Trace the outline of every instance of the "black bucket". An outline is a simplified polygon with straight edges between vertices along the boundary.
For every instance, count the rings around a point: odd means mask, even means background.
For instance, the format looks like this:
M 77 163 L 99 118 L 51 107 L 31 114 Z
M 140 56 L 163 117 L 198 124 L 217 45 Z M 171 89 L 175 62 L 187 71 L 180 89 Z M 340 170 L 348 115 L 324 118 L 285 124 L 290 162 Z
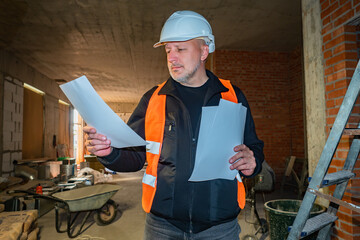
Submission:
M 284 199 L 276 200 L 269 201 L 264 204 L 266 216 L 267 220 L 269 224 L 269 234 L 271 240 L 285 240 L 288 235 L 288 227 L 292 225 L 294 221 L 300 207 L 302 200 Z M 324 212 L 326 208 L 314 203 L 312 210 L 311 208 L 310 217 L 315 216 Z M 316 232 L 302 239 L 311 240 L 316 238 L 317 234 Z

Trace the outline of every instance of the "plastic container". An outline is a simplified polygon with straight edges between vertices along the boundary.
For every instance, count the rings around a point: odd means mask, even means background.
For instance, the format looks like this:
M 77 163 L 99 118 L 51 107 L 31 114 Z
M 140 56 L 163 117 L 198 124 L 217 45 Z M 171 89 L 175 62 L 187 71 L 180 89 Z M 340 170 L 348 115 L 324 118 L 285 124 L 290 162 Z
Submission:
M 302 200 L 284 199 L 275 200 L 269 201 L 264 204 L 266 216 L 267 220 L 269 224 L 269 235 L 271 240 L 286 240 L 289 233 L 287 227 L 292 226 L 301 204 Z M 314 204 L 312 209 L 310 213 L 310 217 L 312 217 L 322 213 L 325 211 L 325 207 L 323 207 L 317 204 Z M 302 239 L 308 240 L 312 239 L 316 240 L 317 232 L 308 236 Z

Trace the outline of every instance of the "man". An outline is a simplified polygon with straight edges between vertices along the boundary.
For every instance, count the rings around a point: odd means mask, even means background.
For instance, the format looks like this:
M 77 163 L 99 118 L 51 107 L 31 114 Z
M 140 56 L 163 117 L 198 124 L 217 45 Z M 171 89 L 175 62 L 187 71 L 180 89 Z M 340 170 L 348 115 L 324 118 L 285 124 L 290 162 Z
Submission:
M 83 128 L 87 136 L 86 146 L 88 151 L 98 156 L 102 164 L 108 168 L 117 171 L 137 171 L 143 168 L 146 159 L 148 165 L 143 180 L 143 195 L 142 202 L 144 210 L 148 212 L 146 220 L 144 239 L 158 240 L 165 239 L 238 239 L 240 231 L 237 221 L 237 216 L 245 203 L 245 192 L 239 177 L 233 180 L 218 179 L 200 182 L 194 182 L 188 181 L 194 167 L 195 155 L 200 124 L 201 111 L 203 106 L 217 106 L 221 98 L 231 101 L 242 103 L 247 109 L 244 137 L 244 144 L 237 146 L 233 146 L 234 156 L 228 159 L 232 169 L 239 172 L 241 176 L 250 177 L 260 172 L 263 159 L 263 142 L 257 138 L 254 124 L 247 101 L 242 92 L 228 81 L 218 79 L 212 72 L 205 70 L 205 62 L 209 54 L 215 50 L 214 38 L 210 25 L 204 17 L 192 11 L 177 11 L 166 22 L 162 30 L 160 40 L 154 47 L 164 46 L 167 56 L 167 65 L 171 76 L 167 81 L 145 93 L 128 122 L 129 126 L 149 143 L 146 148 L 141 147 L 117 149 L 110 146 L 111 142 L 103 135 L 96 133 L 96 129 L 89 127 Z

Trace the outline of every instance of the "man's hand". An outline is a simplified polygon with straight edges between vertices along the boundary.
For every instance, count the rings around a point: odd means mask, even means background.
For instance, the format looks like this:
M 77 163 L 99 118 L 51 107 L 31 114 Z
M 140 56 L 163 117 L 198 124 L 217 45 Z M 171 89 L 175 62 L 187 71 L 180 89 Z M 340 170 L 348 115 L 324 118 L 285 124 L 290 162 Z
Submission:
M 111 141 L 105 136 L 97 133 L 96 129 L 90 126 L 85 126 L 83 129 L 84 133 L 86 134 L 85 137 L 86 140 L 85 145 L 88 151 L 93 154 L 100 157 L 106 156 L 110 154 L 112 150 L 112 147 L 110 147 Z
M 242 144 L 235 147 L 234 146 L 234 151 L 237 152 L 234 156 L 230 158 L 229 162 L 231 163 L 230 169 L 235 169 L 242 172 L 244 175 L 249 176 L 253 174 L 256 166 L 256 163 L 255 158 L 253 153 L 246 145 Z

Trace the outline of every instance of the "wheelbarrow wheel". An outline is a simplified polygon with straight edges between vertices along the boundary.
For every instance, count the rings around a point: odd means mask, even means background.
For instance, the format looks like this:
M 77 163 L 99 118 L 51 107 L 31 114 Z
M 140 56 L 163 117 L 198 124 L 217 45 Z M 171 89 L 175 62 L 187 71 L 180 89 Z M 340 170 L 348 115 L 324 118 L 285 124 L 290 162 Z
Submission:
M 110 224 L 115 218 L 117 213 L 117 204 L 111 199 L 107 201 L 107 202 L 103 207 L 97 210 L 96 211 L 94 215 L 94 219 L 97 224 L 101 226 Z

